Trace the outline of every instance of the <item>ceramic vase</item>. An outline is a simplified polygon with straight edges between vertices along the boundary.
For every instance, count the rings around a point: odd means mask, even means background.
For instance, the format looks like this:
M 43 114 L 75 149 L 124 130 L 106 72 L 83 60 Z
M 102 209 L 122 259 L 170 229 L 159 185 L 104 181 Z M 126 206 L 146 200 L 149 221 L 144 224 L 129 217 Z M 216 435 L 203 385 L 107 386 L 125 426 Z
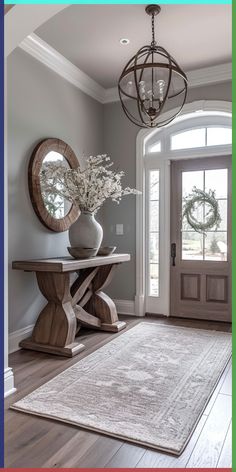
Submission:
M 69 231 L 69 240 L 72 247 L 89 248 L 95 248 L 99 249 L 103 238 L 103 231 L 102 227 L 96 220 L 93 213 L 86 211 L 82 211 L 79 216 L 77 220 L 70 226 Z

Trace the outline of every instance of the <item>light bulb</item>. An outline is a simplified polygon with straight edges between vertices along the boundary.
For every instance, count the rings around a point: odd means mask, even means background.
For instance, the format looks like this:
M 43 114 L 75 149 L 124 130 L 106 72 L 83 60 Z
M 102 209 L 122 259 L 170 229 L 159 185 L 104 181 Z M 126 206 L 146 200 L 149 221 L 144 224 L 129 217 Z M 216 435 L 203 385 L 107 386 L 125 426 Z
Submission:
M 133 82 L 132 81 L 128 81 L 127 85 L 126 89 L 127 87 L 127 92 L 129 93 L 133 92 L 132 91 Z
M 163 89 L 165 85 L 165 81 L 161 79 L 157 81 L 157 84 L 161 90 L 161 87 Z
M 140 96 L 142 100 L 145 100 L 146 97 L 145 94 L 146 96 L 145 91 L 145 81 L 140 81 L 139 84 L 139 90 Z
M 163 101 L 164 95 L 164 93 L 165 81 L 161 79 L 156 82 L 159 90 L 159 93 L 160 101 Z

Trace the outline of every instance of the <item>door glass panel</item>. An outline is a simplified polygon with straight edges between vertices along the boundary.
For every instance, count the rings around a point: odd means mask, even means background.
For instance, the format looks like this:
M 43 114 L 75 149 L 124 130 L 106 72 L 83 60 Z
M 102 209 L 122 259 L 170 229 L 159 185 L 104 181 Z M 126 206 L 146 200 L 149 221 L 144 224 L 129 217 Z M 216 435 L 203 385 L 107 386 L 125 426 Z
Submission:
M 213 170 L 206 170 L 205 173 L 205 189 L 207 193 L 210 189 L 215 191 L 215 195 L 217 199 L 224 198 L 228 199 L 227 198 L 228 186 L 228 170 L 226 169 L 217 169 Z
M 220 213 L 221 221 L 219 227 L 216 229 L 219 231 L 226 231 L 227 233 L 227 199 L 223 200 L 218 200 Z M 215 229 L 214 227 L 213 229 Z
M 194 187 L 195 186 L 200 189 L 203 190 L 204 186 L 204 172 L 202 171 L 189 171 L 187 172 L 183 172 L 182 175 L 182 192 L 183 198 L 187 197 L 190 193 L 191 194 Z M 203 210 L 202 206 L 196 206 L 193 213 L 193 216 L 198 219 L 202 221 L 203 215 Z M 184 218 L 182 222 L 182 230 L 185 231 L 189 231 L 193 232 L 191 227 L 187 222 L 186 218 Z
M 152 296 L 159 296 L 159 170 L 154 170 L 149 171 L 149 210 L 148 212 L 149 218 L 148 251 L 148 263 L 149 267 L 148 271 L 149 277 L 148 283 L 149 295 Z
M 150 233 L 150 237 L 149 252 L 150 263 L 158 263 L 159 261 L 159 234 L 157 233 L 152 233 L 154 232 Z
M 203 190 L 204 186 L 204 171 L 190 171 L 186 172 L 182 172 L 182 191 L 183 197 L 185 197 L 189 195 L 192 191 L 194 186 L 195 186 L 199 189 Z
M 198 221 L 203 221 L 204 215 L 203 206 L 197 206 L 197 204 L 195 208 L 192 212 L 193 217 Z M 186 217 L 184 217 L 182 221 L 182 231 L 185 232 L 193 232 L 193 228 L 188 224 Z
M 227 232 L 210 232 L 206 234 L 205 241 L 205 260 L 220 261 L 227 261 Z
M 203 236 L 199 233 L 192 231 L 184 231 L 182 234 L 182 259 L 187 260 L 203 260 Z
M 159 171 L 151 171 L 150 174 L 150 184 L 149 188 L 150 198 L 151 201 L 159 200 Z
M 231 128 L 223 127 L 211 127 L 207 128 L 207 146 L 231 144 L 232 142 L 232 132 Z
M 158 233 L 159 229 L 159 201 L 155 200 L 157 201 L 150 201 L 150 232 L 157 231 Z
M 150 295 L 153 296 L 159 296 L 159 264 L 150 264 L 150 279 L 149 284 Z
M 227 261 L 227 221 L 228 203 L 227 199 L 228 191 L 228 169 L 216 169 L 214 170 L 207 170 L 188 172 L 182 172 L 182 206 L 184 205 L 186 197 L 192 193 L 194 186 L 207 192 L 211 190 L 215 191 L 215 196 L 218 202 L 221 220 L 219 226 L 211 229 L 207 234 L 201 234 L 194 231 L 184 218 L 182 222 L 182 260 L 191 260 Z M 210 208 L 206 203 L 205 205 L 196 206 L 193 212 L 193 216 L 199 221 L 204 222 L 207 214 Z
M 171 136 L 171 150 L 185 149 L 203 147 L 206 145 L 206 133 L 205 128 L 197 128 L 199 129 L 194 129 L 179 133 Z

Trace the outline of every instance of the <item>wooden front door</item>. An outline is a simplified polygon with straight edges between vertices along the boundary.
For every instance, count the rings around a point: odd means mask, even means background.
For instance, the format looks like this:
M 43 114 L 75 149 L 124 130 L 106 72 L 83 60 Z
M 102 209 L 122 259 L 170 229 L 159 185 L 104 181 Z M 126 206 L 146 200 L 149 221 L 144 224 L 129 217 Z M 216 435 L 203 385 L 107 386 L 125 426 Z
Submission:
M 225 321 L 231 321 L 231 157 L 212 157 L 175 161 L 171 162 L 171 230 L 172 256 L 170 262 L 171 266 L 170 297 L 170 311 L 172 316 Z M 186 221 L 182 221 L 182 210 L 184 199 L 191 193 L 194 186 L 205 191 L 214 190 L 219 203 L 221 222 L 217 229 L 213 228 L 204 235 L 196 232 L 188 225 Z M 195 217 L 203 222 L 209 208 L 200 206 L 195 211 Z

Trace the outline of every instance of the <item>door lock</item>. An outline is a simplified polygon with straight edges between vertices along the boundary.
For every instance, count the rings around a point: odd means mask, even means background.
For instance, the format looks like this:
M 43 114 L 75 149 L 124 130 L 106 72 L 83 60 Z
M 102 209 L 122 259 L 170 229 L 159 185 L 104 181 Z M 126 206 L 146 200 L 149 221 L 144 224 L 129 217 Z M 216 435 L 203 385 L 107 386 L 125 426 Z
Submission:
M 175 264 L 176 254 L 176 243 L 172 243 L 171 246 L 171 254 L 172 262 L 172 266 L 173 266 L 177 265 Z

